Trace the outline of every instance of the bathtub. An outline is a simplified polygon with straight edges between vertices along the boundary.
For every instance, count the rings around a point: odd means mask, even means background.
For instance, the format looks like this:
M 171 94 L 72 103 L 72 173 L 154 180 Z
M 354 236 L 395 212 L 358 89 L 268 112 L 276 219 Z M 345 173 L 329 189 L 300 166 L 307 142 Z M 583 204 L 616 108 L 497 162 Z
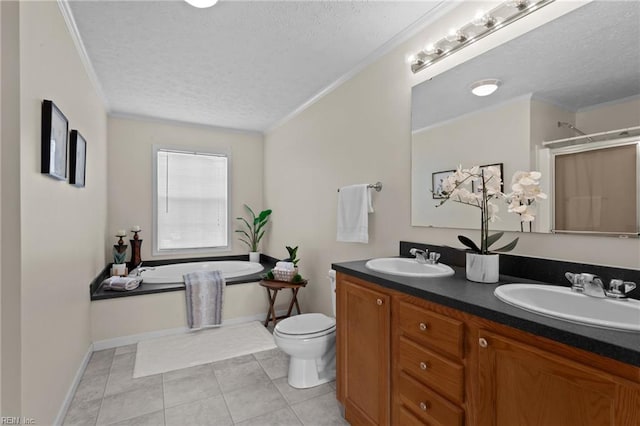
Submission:
M 175 264 L 154 267 L 147 269 L 143 266 L 141 275 L 145 284 L 158 284 L 177 283 L 184 282 L 183 275 L 192 272 L 200 271 L 221 270 L 225 279 L 234 278 L 254 274 L 263 270 L 263 266 L 258 263 L 243 261 L 208 261 L 204 262 L 195 262 Z

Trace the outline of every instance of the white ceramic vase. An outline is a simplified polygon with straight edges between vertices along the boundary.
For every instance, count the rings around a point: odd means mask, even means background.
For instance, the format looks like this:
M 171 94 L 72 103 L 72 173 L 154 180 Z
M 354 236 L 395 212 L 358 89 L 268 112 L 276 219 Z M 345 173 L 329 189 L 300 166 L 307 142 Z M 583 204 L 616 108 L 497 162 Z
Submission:
M 249 252 L 249 261 L 255 263 L 260 263 L 260 252 Z
M 480 283 L 495 283 L 499 281 L 499 254 L 489 254 L 485 255 L 476 253 L 466 252 L 466 276 L 468 280 Z

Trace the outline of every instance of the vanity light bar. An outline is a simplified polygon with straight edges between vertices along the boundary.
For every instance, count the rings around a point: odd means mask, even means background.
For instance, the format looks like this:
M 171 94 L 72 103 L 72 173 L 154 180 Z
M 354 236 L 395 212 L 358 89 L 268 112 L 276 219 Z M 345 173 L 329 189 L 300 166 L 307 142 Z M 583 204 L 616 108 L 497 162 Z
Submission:
M 453 28 L 448 34 L 434 43 L 429 44 L 421 51 L 409 58 L 412 72 L 417 73 L 470 44 L 506 26 L 554 1 L 555 0 L 510 0 L 503 3 L 486 13 L 479 11 L 472 21 L 457 29 Z

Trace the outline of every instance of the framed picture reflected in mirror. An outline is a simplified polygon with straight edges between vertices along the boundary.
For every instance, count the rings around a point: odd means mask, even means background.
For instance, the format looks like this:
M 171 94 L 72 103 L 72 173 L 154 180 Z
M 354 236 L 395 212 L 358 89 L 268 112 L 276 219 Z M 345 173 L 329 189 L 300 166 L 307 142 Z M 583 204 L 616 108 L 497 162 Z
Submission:
M 504 192 L 504 178 L 503 163 L 494 163 L 496 164 L 492 164 L 484 165 L 480 166 L 480 170 L 485 169 L 492 166 L 495 167 L 499 168 L 501 180 L 502 180 L 500 190 L 502 192 Z M 482 186 L 480 185 L 481 181 L 472 181 L 471 185 L 472 187 L 472 192 L 474 193 L 478 193 L 482 192 Z
M 443 193 L 443 189 L 442 185 L 444 180 L 450 175 L 454 173 L 457 170 L 449 170 L 445 171 L 436 172 L 432 173 L 432 199 L 442 199 L 446 198 Z

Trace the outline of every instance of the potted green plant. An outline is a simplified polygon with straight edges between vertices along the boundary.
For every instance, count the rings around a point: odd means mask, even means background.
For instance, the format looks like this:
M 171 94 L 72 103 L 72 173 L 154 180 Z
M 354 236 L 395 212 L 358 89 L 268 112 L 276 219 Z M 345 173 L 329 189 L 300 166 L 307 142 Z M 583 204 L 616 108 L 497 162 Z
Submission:
M 300 259 L 297 256 L 298 246 L 294 247 L 286 246 L 286 250 L 288 251 L 289 257 L 283 261 L 292 262 L 296 268 L 298 263 Z
M 248 205 L 244 204 L 244 207 L 250 216 L 247 220 L 243 217 L 238 217 L 236 218 L 240 223 L 241 228 L 234 231 L 240 234 L 239 240 L 247 245 L 250 251 L 249 256 L 249 261 L 259 263 L 260 259 L 260 254 L 258 250 L 260 241 L 264 237 L 269 219 L 272 212 L 272 209 L 263 210 L 257 216 L 254 212 Z
M 288 258 L 281 260 L 284 262 L 292 263 L 294 268 L 290 269 L 279 268 L 280 262 L 276 263 L 276 267 L 267 272 L 265 276 L 266 279 L 271 280 L 283 281 L 295 283 L 300 283 L 304 281 L 303 277 L 298 272 L 297 265 L 300 259 L 297 256 L 298 246 L 294 247 L 286 246 L 289 256 Z
M 288 251 L 289 256 L 286 260 L 285 258 L 284 261 L 293 263 L 294 267 L 294 273 L 291 279 L 291 282 L 296 283 L 304 281 L 302 277 L 298 272 L 297 266 L 300 259 L 297 256 L 298 246 L 294 247 L 286 246 L 286 250 Z

